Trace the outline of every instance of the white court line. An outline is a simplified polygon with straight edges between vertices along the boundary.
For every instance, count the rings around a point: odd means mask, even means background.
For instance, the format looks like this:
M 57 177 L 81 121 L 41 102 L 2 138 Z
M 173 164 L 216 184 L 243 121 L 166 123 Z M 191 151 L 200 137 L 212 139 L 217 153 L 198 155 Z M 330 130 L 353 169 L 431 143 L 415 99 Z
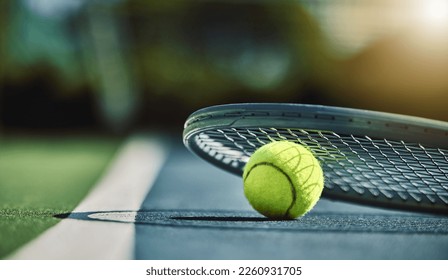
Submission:
M 166 158 L 167 149 L 161 140 L 145 135 L 130 137 L 123 146 L 105 175 L 82 202 L 74 209 L 72 213 L 83 212 L 114 211 L 126 210 L 138 211 L 158 174 Z M 134 223 L 117 223 L 72 219 L 68 218 L 63 220 L 23 247 L 9 258 L 14 259 L 133 259 L 135 228 Z

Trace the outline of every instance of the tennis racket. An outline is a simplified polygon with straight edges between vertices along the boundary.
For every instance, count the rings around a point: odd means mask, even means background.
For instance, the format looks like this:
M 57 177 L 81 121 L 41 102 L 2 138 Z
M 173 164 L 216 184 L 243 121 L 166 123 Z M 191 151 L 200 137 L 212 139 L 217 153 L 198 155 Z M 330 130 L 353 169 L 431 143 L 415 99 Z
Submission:
M 237 175 L 241 175 L 245 165 L 252 154 L 258 148 L 272 141 L 286 140 L 296 142 L 309 148 L 321 163 L 325 176 L 324 197 L 369 205 L 407 210 L 448 214 L 448 123 L 440 121 L 402 115 L 354 109 L 316 105 L 290 104 L 231 104 L 210 107 L 199 110 L 190 115 L 185 124 L 183 136 L 184 143 L 189 150 L 212 164 Z

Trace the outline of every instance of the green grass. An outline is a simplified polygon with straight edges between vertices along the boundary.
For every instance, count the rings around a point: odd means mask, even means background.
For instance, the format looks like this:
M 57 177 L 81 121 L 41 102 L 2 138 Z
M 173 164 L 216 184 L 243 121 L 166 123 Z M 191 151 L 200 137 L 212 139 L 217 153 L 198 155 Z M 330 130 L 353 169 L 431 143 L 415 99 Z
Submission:
M 54 215 L 69 212 L 73 210 L 99 178 L 107 165 L 114 155 L 119 144 L 119 140 L 96 137 L 78 137 L 6 137 L 0 138 L 0 258 L 4 258 L 16 249 L 59 221 Z

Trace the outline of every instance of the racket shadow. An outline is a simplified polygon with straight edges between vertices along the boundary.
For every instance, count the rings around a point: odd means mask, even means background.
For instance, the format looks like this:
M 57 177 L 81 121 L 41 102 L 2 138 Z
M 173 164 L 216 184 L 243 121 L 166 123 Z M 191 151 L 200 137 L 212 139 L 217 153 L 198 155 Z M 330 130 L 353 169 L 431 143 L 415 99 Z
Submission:
M 129 223 L 141 226 L 156 226 L 182 228 L 192 228 L 216 230 L 239 230 L 290 231 L 299 233 L 306 232 L 333 232 L 337 233 L 358 232 L 402 234 L 448 234 L 448 218 L 434 215 L 412 215 L 408 214 L 398 215 L 364 214 L 320 213 L 311 213 L 296 220 L 271 220 L 261 216 L 254 212 L 232 211 L 178 210 L 148 210 L 132 211 L 119 210 L 113 211 L 72 212 L 54 215 L 55 218 L 80 220 L 96 222 Z
M 138 211 L 124 210 L 118 210 L 116 211 L 102 211 L 80 212 L 72 212 L 53 215 L 53 217 L 60 219 L 70 219 L 92 221 L 117 222 L 120 223 L 148 224 L 152 224 L 161 220 L 174 221 L 199 222 L 215 222 L 219 223 L 238 222 L 244 223 L 245 222 L 255 223 L 259 222 L 263 223 L 275 220 L 272 220 L 264 217 L 254 216 L 252 213 L 245 216 L 241 214 L 245 212 L 225 212 L 214 215 L 216 216 L 210 215 L 210 211 L 194 211 L 194 215 L 191 211 L 175 210 L 142 210 Z M 237 214 L 240 216 L 235 216 Z

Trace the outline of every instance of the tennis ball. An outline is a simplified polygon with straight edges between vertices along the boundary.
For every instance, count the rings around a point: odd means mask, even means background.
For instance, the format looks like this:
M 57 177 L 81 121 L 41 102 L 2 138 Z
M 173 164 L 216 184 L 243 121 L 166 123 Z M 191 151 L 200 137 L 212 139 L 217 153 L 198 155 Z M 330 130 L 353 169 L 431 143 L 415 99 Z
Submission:
M 268 218 L 280 220 L 283 219 L 294 219 L 305 214 L 314 207 L 321 195 L 324 185 L 323 171 L 318 161 L 308 149 L 301 145 L 287 141 L 276 141 L 265 145 L 256 150 L 249 160 L 244 169 L 243 177 L 244 187 L 244 192 L 246 197 L 254 209 Z

